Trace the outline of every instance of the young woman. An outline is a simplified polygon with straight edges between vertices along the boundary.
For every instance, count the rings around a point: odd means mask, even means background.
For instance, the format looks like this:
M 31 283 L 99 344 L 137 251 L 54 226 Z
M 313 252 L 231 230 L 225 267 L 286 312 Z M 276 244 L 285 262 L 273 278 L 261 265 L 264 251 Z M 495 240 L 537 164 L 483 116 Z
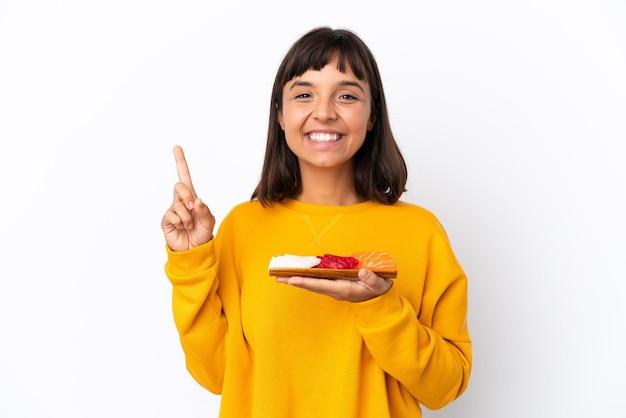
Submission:
M 407 180 L 406 165 L 390 129 L 382 83 L 375 59 L 366 45 L 353 32 L 323 27 L 310 30 L 291 47 L 280 66 L 273 87 L 266 153 L 261 179 L 250 201 L 238 205 L 225 217 L 214 237 L 215 219 L 203 201 L 196 195 L 181 147 L 174 148 L 180 182 L 175 185 L 174 202 L 162 218 L 168 258 L 164 269 L 173 286 L 173 312 L 189 371 L 199 384 L 221 396 L 221 418 L 385 418 L 420 417 L 422 405 L 432 409 L 442 408 L 462 394 L 467 387 L 471 366 L 471 342 L 467 327 L 467 280 L 436 217 L 424 208 L 399 200 Z M 398 273 L 395 279 L 386 279 L 365 268 L 358 270 L 358 280 L 302 277 L 272 278 L 268 273 L 269 259 L 281 254 L 320 255 L 344 255 L 358 251 L 384 251 L 395 257 Z

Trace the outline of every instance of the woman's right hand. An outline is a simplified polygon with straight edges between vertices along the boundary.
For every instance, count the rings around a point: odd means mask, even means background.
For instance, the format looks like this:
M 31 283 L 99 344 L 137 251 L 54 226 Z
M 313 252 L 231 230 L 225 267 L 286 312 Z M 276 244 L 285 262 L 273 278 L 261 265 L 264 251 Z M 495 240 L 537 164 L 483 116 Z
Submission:
M 208 207 L 197 196 L 192 183 L 189 170 L 181 146 L 174 146 L 174 153 L 179 181 L 175 186 L 173 202 L 162 218 L 161 226 L 165 236 L 166 243 L 172 251 L 185 251 L 209 242 L 213 236 L 213 231 L 215 224 L 215 219 Z

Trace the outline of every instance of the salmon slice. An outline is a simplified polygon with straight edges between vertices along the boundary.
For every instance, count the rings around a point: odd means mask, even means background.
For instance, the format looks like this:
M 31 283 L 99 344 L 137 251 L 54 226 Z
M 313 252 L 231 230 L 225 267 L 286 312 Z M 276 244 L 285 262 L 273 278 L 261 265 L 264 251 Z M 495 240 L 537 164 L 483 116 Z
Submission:
M 395 259 L 387 252 L 373 251 L 359 251 L 349 255 L 359 260 L 358 268 L 366 268 L 375 271 L 396 271 L 397 268 Z

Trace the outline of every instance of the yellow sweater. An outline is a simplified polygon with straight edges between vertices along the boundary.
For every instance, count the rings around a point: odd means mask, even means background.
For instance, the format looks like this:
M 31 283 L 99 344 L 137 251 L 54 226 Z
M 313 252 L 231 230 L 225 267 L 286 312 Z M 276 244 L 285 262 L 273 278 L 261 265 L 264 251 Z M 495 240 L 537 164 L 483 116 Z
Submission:
M 220 414 L 224 418 L 413 418 L 421 416 L 420 404 L 432 409 L 441 408 L 458 397 L 467 387 L 471 366 L 471 342 L 466 323 L 467 301 L 467 284 L 465 275 L 454 255 L 445 232 L 434 215 L 421 207 L 403 201 L 391 206 L 367 202 L 345 207 L 321 206 L 289 200 L 265 209 L 258 201 L 245 202 L 235 207 L 222 222 L 214 240 L 188 251 L 176 253 L 169 250 L 165 271 L 173 286 L 173 314 L 190 374 L 206 389 L 222 396 Z M 353 304 L 276 282 L 267 272 L 271 256 L 286 254 L 309 255 L 335 254 L 342 255 L 362 250 L 387 251 L 397 260 L 398 273 L 390 292 L 368 301 Z

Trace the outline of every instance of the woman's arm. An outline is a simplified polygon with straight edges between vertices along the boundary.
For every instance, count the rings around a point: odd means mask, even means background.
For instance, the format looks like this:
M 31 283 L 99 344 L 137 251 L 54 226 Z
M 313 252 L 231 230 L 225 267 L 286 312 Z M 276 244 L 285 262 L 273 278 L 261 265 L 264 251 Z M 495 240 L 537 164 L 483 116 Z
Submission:
M 217 262 L 214 239 L 207 243 L 184 252 L 174 252 L 167 248 L 168 258 L 165 268 L 166 274 L 173 286 L 172 303 L 174 319 L 186 360 L 187 369 L 198 383 L 213 393 L 221 393 L 226 355 L 225 349 L 227 332 L 227 322 L 222 309 L 222 302 L 217 293 L 219 281 L 217 277 Z
M 399 293 L 395 285 L 386 293 L 374 299 L 352 304 L 357 320 L 357 327 L 373 357 L 384 370 L 403 384 L 418 401 L 430 409 L 438 409 L 448 404 L 462 394 L 468 385 L 472 361 L 471 342 L 467 326 L 467 282 L 466 277 L 453 254 L 445 234 L 439 233 L 432 238 L 429 249 L 426 277 L 415 283 L 425 283 L 420 306 L 415 307 Z

